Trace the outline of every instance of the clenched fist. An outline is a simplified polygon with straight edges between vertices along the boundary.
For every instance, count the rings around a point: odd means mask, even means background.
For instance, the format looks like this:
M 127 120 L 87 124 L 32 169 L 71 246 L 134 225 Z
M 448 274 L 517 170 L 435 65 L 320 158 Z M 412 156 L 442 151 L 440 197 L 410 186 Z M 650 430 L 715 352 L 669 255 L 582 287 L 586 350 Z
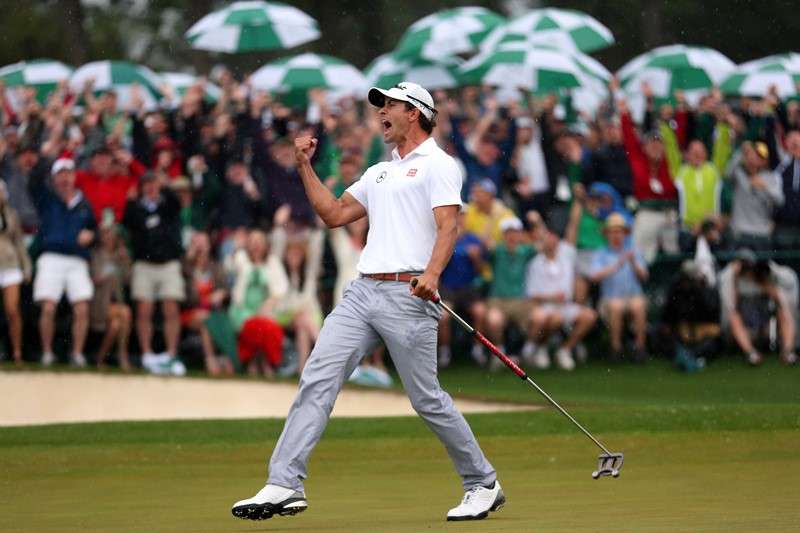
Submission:
M 308 163 L 313 156 L 317 146 L 318 140 L 309 136 L 303 136 L 295 139 L 295 155 L 298 166 Z

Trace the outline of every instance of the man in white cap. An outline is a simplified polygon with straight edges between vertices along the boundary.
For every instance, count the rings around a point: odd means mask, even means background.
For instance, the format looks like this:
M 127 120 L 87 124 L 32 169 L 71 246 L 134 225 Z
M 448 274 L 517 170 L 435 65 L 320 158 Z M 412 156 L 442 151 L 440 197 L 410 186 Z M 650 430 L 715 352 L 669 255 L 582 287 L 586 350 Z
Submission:
M 72 159 L 58 158 L 52 166 L 52 185 L 47 185 L 43 176 L 32 175 L 29 184 L 31 196 L 40 218 L 39 236 L 41 252 L 36 264 L 36 275 L 33 288 L 33 299 L 42 306 L 39 325 L 42 348 L 42 365 L 49 366 L 57 360 L 52 350 L 57 306 L 65 292 L 73 308 L 71 365 L 80 367 L 87 366 L 83 351 L 88 328 L 88 318 L 89 304 L 94 290 L 88 267 L 90 248 L 95 236 L 96 222 L 91 207 L 75 184 L 75 165 Z
M 396 144 L 391 160 L 374 165 L 338 199 L 327 189 L 309 164 L 318 140 L 304 136 L 295 140 L 297 167 L 312 207 L 329 227 L 337 227 L 368 216 L 369 234 L 357 268 L 360 276 L 346 287 L 342 300 L 326 319 L 317 342 L 303 371 L 297 395 L 271 459 L 268 482 L 254 497 L 235 503 L 232 512 L 235 517 L 258 520 L 277 515 L 293 515 L 308 508 L 303 486 L 309 455 L 320 438 L 342 384 L 366 354 L 382 340 L 387 347 L 413 407 L 442 441 L 461 478 L 466 493 L 460 505 L 448 511 L 447 520 L 480 520 L 506 503 L 494 469 L 485 457 L 463 416 L 457 411 L 449 395 L 440 388 L 437 378 L 437 328 L 441 310 L 429 300 L 437 293 L 440 276 L 450 258 L 456 239 L 462 177 L 454 160 L 438 147 L 431 135 L 437 114 L 430 93 L 415 83 L 403 82 L 388 90 L 371 88 L 367 98 L 378 109 L 385 143 Z

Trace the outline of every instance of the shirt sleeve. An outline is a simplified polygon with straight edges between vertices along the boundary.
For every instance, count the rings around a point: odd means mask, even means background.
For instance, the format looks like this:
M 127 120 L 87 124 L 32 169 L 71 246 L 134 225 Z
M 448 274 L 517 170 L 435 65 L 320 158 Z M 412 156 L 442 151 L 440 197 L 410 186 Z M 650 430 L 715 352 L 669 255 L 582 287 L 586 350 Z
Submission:
M 345 190 L 345 192 L 351 195 L 361 204 L 368 209 L 367 186 L 366 180 L 370 174 L 370 169 L 367 169 L 362 176 Z
M 594 274 L 606 267 L 608 263 L 609 256 L 605 253 L 603 249 L 599 249 L 593 253 L 592 258 L 590 270 L 591 273 Z
M 431 167 L 429 176 L 430 184 L 430 190 L 431 208 L 449 205 L 454 205 L 461 206 L 461 197 L 462 179 L 461 170 L 452 158 L 448 156 Z
M 541 277 L 541 262 L 534 258 L 534 260 L 529 263 L 526 275 L 526 293 L 528 297 L 533 297 L 542 296 L 547 294 L 542 284 L 537 282 Z

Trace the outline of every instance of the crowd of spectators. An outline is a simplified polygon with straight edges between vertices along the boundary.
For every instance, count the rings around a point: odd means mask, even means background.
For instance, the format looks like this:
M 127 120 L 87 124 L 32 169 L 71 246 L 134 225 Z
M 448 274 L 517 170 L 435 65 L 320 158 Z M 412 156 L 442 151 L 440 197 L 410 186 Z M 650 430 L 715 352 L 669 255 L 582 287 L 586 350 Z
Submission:
M 23 89 L 13 108 L 0 86 L 0 283 L 11 358 L 50 365 L 62 358 L 79 367 L 113 361 L 126 372 L 138 364 L 151 373 L 182 375 L 191 356 L 210 374 L 298 372 L 308 358 L 326 313 L 339 300 L 366 241 L 367 220 L 328 230 L 314 215 L 294 165 L 293 138 L 309 134 L 320 139 L 313 165 L 321 179 L 338 196 L 366 169 L 389 155 L 375 110 L 360 98 L 334 98 L 320 90 L 309 91 L 304 106 L 290 107 L 278 97 L 252 90 L 221 67 L 214 72 L 223 93 L 215 103 L 206 99 L 202 80 L 179 97 L 165 89 L 159 108 L 149 110 L 137 89 L 122 109 L 113 90 L 97 95 L 89 83 L 79 95 L 60 85 L 43 104 Z M 568 96 L 518 94 L 510 98 L 488 88 L 471 87 L 434 94 L 439 113 L 433 137 L 463 166 L 463 204 L 454 256 L 441 278 L 441 294 L 493 341 L 531 367 L 571 369 L 589 357 L 646 362 L 656 336 L 669 339 L 657 351 L 693 371 L 728 338 L 756 366 L 771 347 L 785 364 L 794 364 L 798 307 L 798 275 L 770 258 L 800 251 L 800 104 L 776 97 L 727 99 L 714 90 L 691 106 L 680 92 L 667 101 L 656 101 L 646 84 L 642 88 L 647 104 L 644 116 L 633 118 L 622 92 L 612 80 L 608 98 L 592 117 L 575 111 Z M 459 338 L 446 314 L 440 323 L 439 364 L 445 368 L 457 353 L 468 353 L 477 364 L 495 369 L 500 363 L 476 343 Z M 647 288 L 651 269 L 665 258 L 685 258 L 669 285 L 663 305 L 655 303 Z M 38 314 L 38 342 L 23 343 L 23 323 Z M 380 383 L 386 379 L 380 350 L 366 358 Z

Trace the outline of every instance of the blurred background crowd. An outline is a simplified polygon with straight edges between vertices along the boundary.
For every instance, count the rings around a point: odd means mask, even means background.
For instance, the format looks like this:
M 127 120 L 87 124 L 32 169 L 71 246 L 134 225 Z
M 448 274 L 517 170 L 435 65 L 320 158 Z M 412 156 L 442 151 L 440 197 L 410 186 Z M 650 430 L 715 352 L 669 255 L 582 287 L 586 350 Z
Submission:
M 652 356 L 669 357 L 684 371 L 697 371 L 716 353 L 737 353 L 754 366 L 770 351 L 788 366 L 795 363 L 800 253 L 800 55 L 785 53 L 737 65 L 715 49 L 680 45 L 660 46 L 630 60 L 614 74 L 589 54 L 615 45 L 613 32 L 587 13 L 553 8 L 522 10 L 508 19 L 484 8 L 466 7 L 432 13 L 409 26 L 393 51 L 376 59 L 364 72 L 333 56 L 305 53 L 281 57 L 252 72 L 237 72 L 222 59 L 201 74 L 161 73 L 127 61 L 94 61 L 74 69 L 55 60 L 26 60 L 0 69 L 0 283 L 4 306 L 4 357 L 17 362 L 117 365 L 125 372 L 139 366 L 155 374 L 185 375 L 187 365 L 217 375 L 240 373 L 292 375 L 302 370 L 325 316 L 341 297 L 367 239 L 367 220 L 329 230 L 314 216 L 294 165 L 293 138 L 309 134 L 320 140 L 313 167 L 332 192 L 339 196 L 369 166 L 390 156 L 376 112 L 364 99 L 369 85 L 388 87 L 404 80 L 420 83 L 433 93 L 438 112 L 433 136 L 463 167 L 463 204 L 455 253 L 441 280 L 441 294 L 491 339 L 530 368 L 571 370 L 589 358 L 642 363 Z M 193 48 L 229 54 L 295 47 L 320 36 L 316 20 L 294 8 L 262 2 L 236 2 L 199 20 L 185 35 Z M 440 325 L 438 358 L 442 369 L 457 361 L 496 369 L 499 363 L 444 317 Z M 354 381 L 383 386 L 392 383 L 379 348 L 353 376 Z

